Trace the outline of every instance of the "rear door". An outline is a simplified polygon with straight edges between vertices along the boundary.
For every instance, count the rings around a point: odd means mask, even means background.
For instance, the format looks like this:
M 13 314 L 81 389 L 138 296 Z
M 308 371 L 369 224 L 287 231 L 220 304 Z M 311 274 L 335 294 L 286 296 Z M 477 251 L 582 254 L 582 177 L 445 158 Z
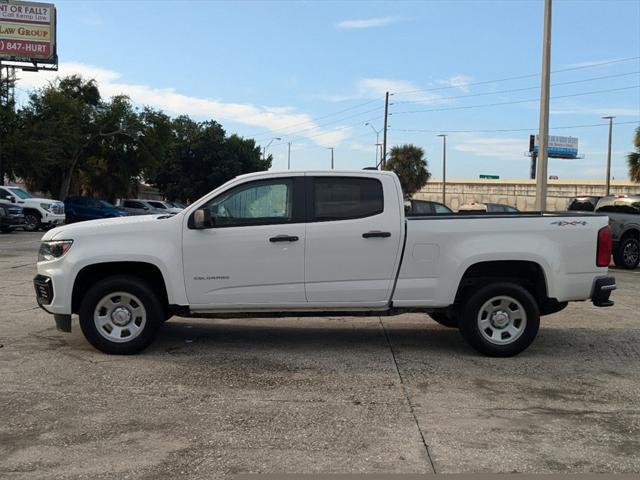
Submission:
M 401 232 L 401 207 L 395 199 L 387 203 L 384 194 L 395 192 L 395 184 L 391 176 L 322 176 L 308 175 L 307 180 L 308 221 L 306 230 L 305 281 L 306 296 L 310 305 L 365 306 L 381 306 L 386 304 L 390 297 L 400 248 Z

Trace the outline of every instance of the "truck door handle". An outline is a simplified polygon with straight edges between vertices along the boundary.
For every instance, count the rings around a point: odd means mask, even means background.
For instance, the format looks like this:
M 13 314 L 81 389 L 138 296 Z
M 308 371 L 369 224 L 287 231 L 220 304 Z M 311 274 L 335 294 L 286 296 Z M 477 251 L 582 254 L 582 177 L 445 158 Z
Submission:
M 273 243 L 278 242 L 294 242 L 299 240 L 299 236 L 279 235 L 274 237 L 269 238 L 269 241 Z
M 362 236 L 364 238 L 387 238 L 391 236 L 391 232 L 375 231 L 368 231 L 370 232 L 363 233 Z

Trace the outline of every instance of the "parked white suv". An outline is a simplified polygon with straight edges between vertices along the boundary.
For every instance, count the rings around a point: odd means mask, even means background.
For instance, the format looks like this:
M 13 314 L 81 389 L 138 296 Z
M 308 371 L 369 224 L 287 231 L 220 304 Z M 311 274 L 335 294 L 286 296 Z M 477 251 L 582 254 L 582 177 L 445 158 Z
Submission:
M 51 227 L 63 225 L 65 221 L 64 203 L 60 201 L 34 197 L 22 188 L 15 186 L 0 186 L 0 201 L 14 203 L 23 208 L 25 217 L 24 230 L 29 231 L 35 231 L 39 228 L 47 229 Z
M 390 172 L 367 171 L 353 172 L 265 172 L 237 177 L 174 215 L 137 216 L 73 224 L 48 231 L 43 237 L 34 281 L 38 303 L 53 315 L 59 330 L 71 331 L 71 314 L 78 314 L 82 331 L 90 343 L 106 353 L 133 354 L 149 345 L 165 320 L 175 314 L 182 316 L 202 316 L 339 315 L 391 315 L 420 309 L 445 326 L 459 328 L 467 341 L 482 353 L 495 356 L 513 356 L 529 346 L 537 334 L 540 316 L 560 311 L 569 302 L 591 299 L 595 306 L 612 306 L 609 295 L 616 287 L 614 278 L 607 275 L 611 252 L 611 233 L 606 215 L 571 213 L 551 214 L 531 213 L 468 215 L 405 216 L 403 195 L 398 177 Z

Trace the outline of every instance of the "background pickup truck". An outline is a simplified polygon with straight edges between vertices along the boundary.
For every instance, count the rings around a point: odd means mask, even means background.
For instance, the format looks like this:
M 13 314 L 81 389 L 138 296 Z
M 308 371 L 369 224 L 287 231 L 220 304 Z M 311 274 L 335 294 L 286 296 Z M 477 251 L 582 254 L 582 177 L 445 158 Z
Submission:
M 127 354 L 138 352 L 150 344 L 163 322 L 171 316 L 200 316 L 347 315 L 351 314 L 390 315 L 417 309 L 428 313 L 442 325 L 459 328 L 465 339 L 480 352 L 494 356 L 513 356 L 529 346 L 537 334 L 540 316 L 559 311 L 570 301 L 592 300 L 596 306 L 609 306 L 616 280 L 606 275 L 611 253 L 611 235 L 607 217 L 593 214 L 523 214 L 449 215 L 405 217 L 401 185 L 394 173 L 373 171 L 345 172 L 252 173 L 233 179 L 177 214 L 127 217 L 94 221 L 55 228 L 43 236 L 34 282 L 39 305 L 54 315 L 59 330 L 71 331 L 71 314 L 78 314 L 82 331 L 90 343 L 106 353 Z
M 635 269 L 640 263 L 640 195 L 618 195 L 603 197 L 597 203 L 596 212 L 608 215 L 610 219 L 610 226 L 612 231 L 613 249 L 613 259 L 616 266 L 627 269 Z

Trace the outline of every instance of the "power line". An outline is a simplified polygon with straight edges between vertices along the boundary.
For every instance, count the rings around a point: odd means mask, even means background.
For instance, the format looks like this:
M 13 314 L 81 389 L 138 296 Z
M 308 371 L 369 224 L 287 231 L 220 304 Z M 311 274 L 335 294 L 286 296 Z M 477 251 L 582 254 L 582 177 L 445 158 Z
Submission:
M 640 59 L 640 55 L 634 57 L 630 57 L 608 61 L 579 66 L 556 70 L 552 71 L 552 73 L 558 73 L 598 67 L 613 64 L 626 62 Z M 539 73 L 523 75 L 490 80 L 468 83 L 464 83 L 464 87 L 474 86 L 501 82 L 529 78 L 538 77 Z M 398 95 L 411 93 L 436 91 L 455 88 L 458 88 L 462 85 L 448 85 L 448 86 L 402 91 L 394 92 L 394 94 Z
M 537 127 L 532 128 L 504 129 L 491 129 L 469 130 L 452 130 L 440 129 L 436 130 L 418 129 L 392 129 L 396 132 L 439 133 L 500 133 L 528 131 L 527 132 L 535 131 Z M 550 127 L 550 129 L 558 130 L 561 129 L 571 129 L 607 126 L 609 123 L 599 123 L 593 124 L 574 125 Z M 640 119 L 634 121 L 616 122 L 616 125 L 635 124 L 640 124 Z
M 541 87 L 537 84 L 536 86 L 502 90 L 491 92 L 484 92 L 480 93 L 445 97 L 441 97 L 433 100 L 439 101 L 473 97 L 494 95 L 508 93 L 512 93 L 531 90 L 536 90 Z M 640 74 L 640 71 L 635 71 L 626 73 L 595 77 L 585 79 L 563 82 L 554 83 L 550 86 L 561 86 L 582 83 L 599 80 L 615 78 L 633 75 Z M 398 101 L 391 104 L 392 105 L 410 103 L 423 103 L 419 100 L 405 100 L 403 101 Z
M 499 102 L 487 104 L 480 104 L 464 106 L 446 107 L 432 109 L 414 110 L 403 111 L 390 113 L 390 115 L 421 113 L 441 111 L 458 110 L 498 106 L 517 104 L 535 102 L 539 101 L 539 97 L 534 99 L 520 100 L 513 101 Z M 574 97 L 583 96 L 601 93 L 608 93 L 617 91 L 621 91 L 633 89 L 640 89 L 640 85 L 633 85 L 633 86 L 610 89 L 600 90 L 563 95 L 551 97 L 553 99 L 567 98 Z
M 282 131 L 292 127 L 298 127 L 302 125 L 310 125 L 316 122 L 316 121 L 335 116 L 348 111 L 356 109 L 375 102 L 379 102 L 379 99 L 375 99 L 363 103 L 334 112 L 333 113 L 310 119 L 311 120 L 297 123 L 293 123 L 280 128 L 283 129 L 277 131 Z M 270 130 L 264 130 L 253 135 L 248 135 L 248 137 L 261 137 L 265 135 L 272 135 L 274 131 Z

